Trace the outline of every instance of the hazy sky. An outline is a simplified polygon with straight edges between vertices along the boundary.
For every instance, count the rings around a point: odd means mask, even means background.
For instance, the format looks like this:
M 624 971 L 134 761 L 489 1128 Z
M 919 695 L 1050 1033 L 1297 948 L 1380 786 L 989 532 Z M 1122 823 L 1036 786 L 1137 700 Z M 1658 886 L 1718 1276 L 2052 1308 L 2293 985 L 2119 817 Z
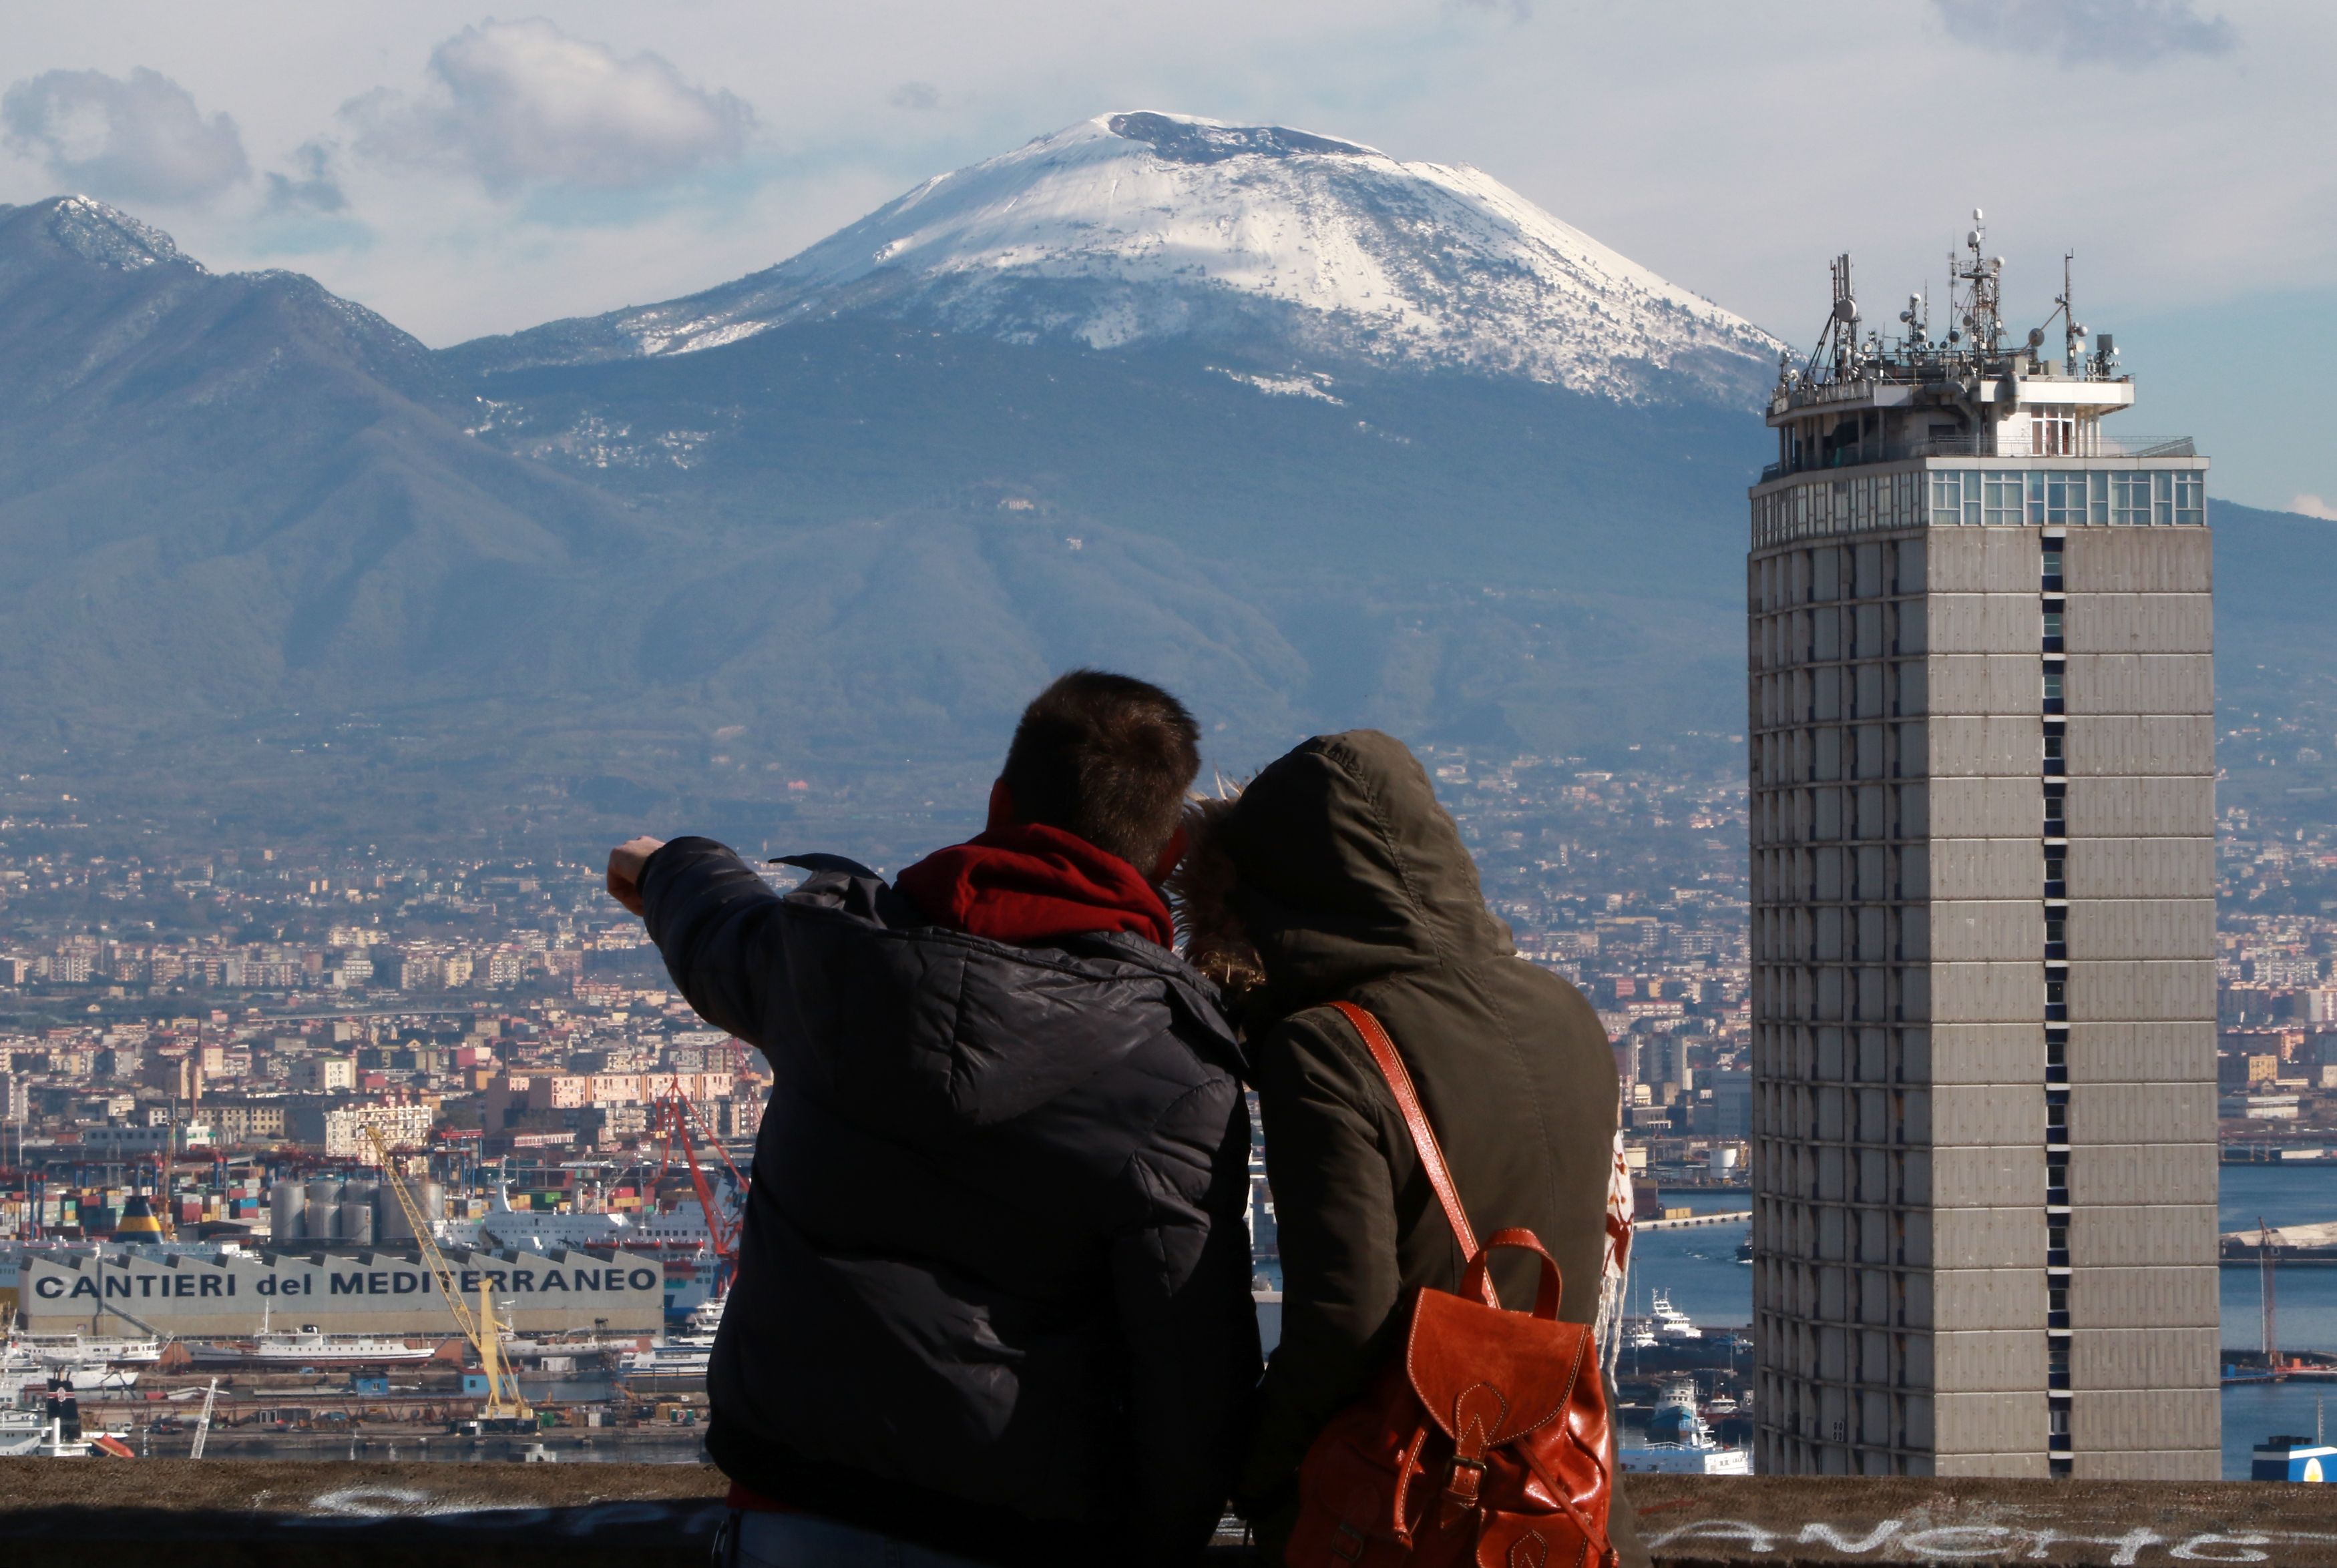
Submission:
M 1645 0 L 1627 5 L 1501 0 L 1186 0 L 1176 5 L 873 0 L 839 7 L 729 0 L 563 4 L 493 15 L 473 5 L 83 0 L 11 10 L 0 25 L 0 202 L 83 190 L 159 224 L 213 268 L 293 268 L 437 344 L 687 292 L 775 262 L 921 180 L 1100 112 L 1143 107 L 1291 124 L 1372 143 L 1403 159 L 1472 164 L 1619 250 L 1799 344 L 1821 324 L 1829 255 L 1853 250 L 1864 296 L 1887 304 L 1940 277 L 1973 205 L 1984 206 L 2016 318 L 2048 314 L 2064 248 L 2076 249 L 2080 319 L 2115 333 L 2140 384 L 2137 433 L 2195 433 L 2218 462 L 2217 494 L 2337 512 L 2337 402 L 2305 355 L 2337 317 L 2337 5 L 2200 0 Z

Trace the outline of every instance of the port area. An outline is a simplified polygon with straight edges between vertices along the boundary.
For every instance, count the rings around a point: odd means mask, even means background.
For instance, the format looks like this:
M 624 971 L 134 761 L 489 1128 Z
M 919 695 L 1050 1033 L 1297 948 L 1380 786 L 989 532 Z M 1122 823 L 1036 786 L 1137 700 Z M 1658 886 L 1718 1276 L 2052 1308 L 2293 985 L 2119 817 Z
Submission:
M 193 1568 L 331 1562 L 338 1568 L 482 1568 L 555 1563 L 571 1568 L 702 1568 L 723 1513 L 724 1477 L 707 1466 L 413 1465 L 216 1461 L 147 1462 L 0 1459 L 0 1534 L 12 1568 L 87 1568 L 91 1562 Z M 2128 1481 L 1637 1475 L 1628 1483 L 1642 1534 L 1658 1568 L 1896 1563 L 1999 1562 L 2057 1567 L 2210 1562 L 2280 1563 L 2285 1568 L 2337 1568 L 2337 1522 L 2322 1487 L 2250 1483 L 2176 1484 Z M 1222 1532 L 1209 1559 L 1227 1568 L 1257 1562 L 1235 1531 Z
M 207 1458 L 333 1458 L 404 1462 L 477 1461 L 515 1457 L 533 1445 L 554 1461 L 696 1464 L 704 1435 L 707 1404 L 703 1378 L 623 1377 L 596 1368 L 520 1379 L 533 1413 L 526 1426 L 483 1420 L 483 1398 L 464 1389 L 465 1373 L 452 1364 L 401 1368 L 383 1377 L 355 1377 L 345 1371 L 255 1373 L 240 1370 L 220 1377 L 204 1446 Z M 115 1433 L 142 1459 L 185 1457 L 192 1446 L 210 1375 L 149 1371 L 131 1390 L 79 1394 L 76 1404 L 83 1428 Z
M 1641 1440 L 1650 1416 L 1684 1378 L 1694 1380 L 1699 1409 L 1708 1422 L 1715 1440 L 1723 1447 L 1748 1446 L 1754 1434 L 1751 1414 L 1754 1360 L 1749 1329 L 1708 1326 L 1696 1340 L 1667 1340 L 1654 1346 L 1621 1350 L 1615 1368 L 1616 1416 L 1626 1446 Z
M 2222 1381 L 2226 1384 L 2299 1381 L 2328 1384 L 2337 1390 L 2337 1353 L 2316 1351 L 2278 1351 L 2270 1359 L 2261 1350 L 2226 1348 L 2221 1354 Z

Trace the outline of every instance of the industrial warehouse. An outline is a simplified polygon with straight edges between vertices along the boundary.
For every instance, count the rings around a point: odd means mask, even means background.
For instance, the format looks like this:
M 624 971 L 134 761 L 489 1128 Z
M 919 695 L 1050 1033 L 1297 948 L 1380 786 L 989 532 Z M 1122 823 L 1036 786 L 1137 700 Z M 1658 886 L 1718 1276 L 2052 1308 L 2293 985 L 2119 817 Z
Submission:
M 250 1336 L 266 1325 L 313 1324 L 330 1332 L 445 1338 L 453 1325 L 419 1249 L 298 1253 L 225 1248 L 181 1251 L 103 1248 L 34 1253 L 24 1257 L 17 1293 L 24 1329 L 34 1334 L 150 1332 L 179 1338 Z M 656 1260 L 626 1253 L 560 1250 L 544 1252 L 448 1248 L 445 1254 L 455 1287 L 466 1299 L 488 1292 L 504 1324 L 523 1334 L 594 1330 L 616 1334 L 650 1334 L 663 1328 L 663 1273 Z

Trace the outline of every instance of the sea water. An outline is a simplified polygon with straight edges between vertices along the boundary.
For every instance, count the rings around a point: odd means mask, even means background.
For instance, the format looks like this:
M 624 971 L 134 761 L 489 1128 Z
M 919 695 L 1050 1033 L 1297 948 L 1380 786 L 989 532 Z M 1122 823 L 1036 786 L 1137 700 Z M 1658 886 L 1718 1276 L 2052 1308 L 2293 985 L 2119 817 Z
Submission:
M 1742 1327 L 1751 1321 L 1751 1267 L 1736 1261 L 1736 1248 L 1749 1233 L 1741 1224 L 1639 1232 L 1633 1243 L 1632 1311 L 1643 1313 L 1652 1290 L 1665 1289 L 1672 1303 L 1706 1328 Z M 2337 1222 L 2337 1161 L 2331 1167 L 2224 1166 L 2220 1173 L 2219 1232 L 2253 1228 L 2260 1216 L 2273 1225 Z M 2337 1382 L 2307 1381 L 2275 1385 L 2232 1385 L 2223 1393 L 2224 1473 L 2227 1479 L 2246 1479 L 2252 1446 L 2275 1433 L 2310 1435 L 2315 1430 L 2316 1401 L 2326 1400 L 2328 1417 L 2337 1421 Z M 2278 1332 L 2283 1350 L 2337 1351 L 2337 1265 L 2293 1265 L 2280 1269 L 2277 1281 Z M 2258 1270 L 2252 1264 L 2220 1269 L 2222 1344 L 2230 1349 L 2259 1349 L 2263 1341 Z M 1663 1202 L 1703 1213 L 1750 1207 L 1745 1192 L 1666 1193 Z

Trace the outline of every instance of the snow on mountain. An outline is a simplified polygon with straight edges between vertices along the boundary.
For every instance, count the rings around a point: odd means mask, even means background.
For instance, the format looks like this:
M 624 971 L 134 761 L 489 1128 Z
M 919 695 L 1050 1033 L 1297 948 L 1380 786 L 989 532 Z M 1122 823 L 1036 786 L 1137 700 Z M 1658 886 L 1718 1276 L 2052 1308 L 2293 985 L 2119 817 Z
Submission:
M 1450 368 L 1522 377 L 1626 401 L 1752 402 L 1768 383 L 1779 343 L 1742 318 L 1646 269 L 1467 166 L 1404 162 L 1370 147 L 1294 130 L 1145 112 L 1101 115 L 959 171 L 935 177 L 781 265 L 689 297 L 551 326 L 458 351 L 480 368 L 697 352 L 797 321 L 867 311 L 1012 339 L 1066 336 L 1104 349 L 1185 338 L 1312 359 L 1359 358 L 1394 367 Z

